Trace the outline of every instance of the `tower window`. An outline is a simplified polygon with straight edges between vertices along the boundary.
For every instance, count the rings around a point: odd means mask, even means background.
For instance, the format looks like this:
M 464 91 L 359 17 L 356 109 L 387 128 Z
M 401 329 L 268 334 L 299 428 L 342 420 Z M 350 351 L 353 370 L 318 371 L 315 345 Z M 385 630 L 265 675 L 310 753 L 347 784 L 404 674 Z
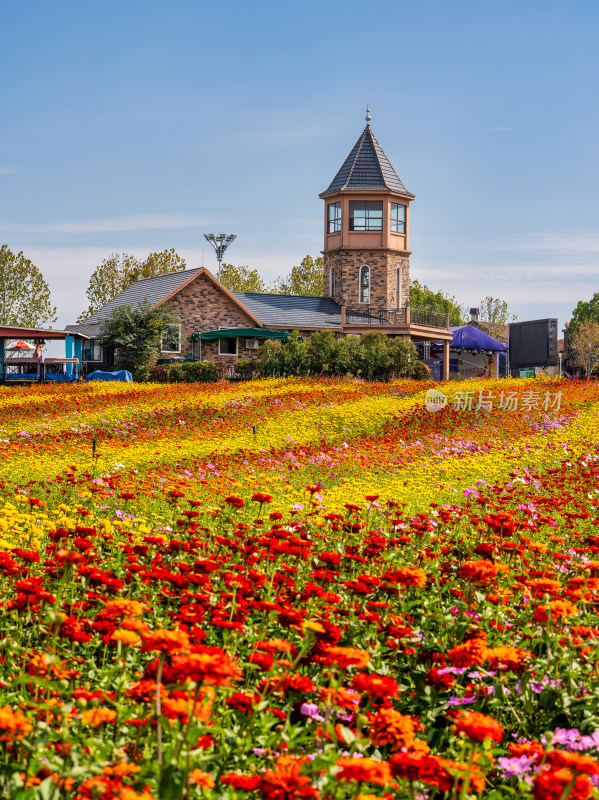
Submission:
M 382 201 L 350 201 L 350 212 L 349 227 L 350 231 L 373 231 L 382 230 L 383 212 L 383 205 Z
M 328 204 L 328 233 L 335 233 L 341 231 L 341 203 L 339 202 Z
M 334 298 L 335 294 L 335 272 L 334 267 L 330 267 L 330 296 Z
M 395 297 L 396 309 L 400 309 L 402 304 L 402 271 L 401 267 L 396 267 L 396 278 Z
M 370 271 L 368 266 L 365 265 L 360 268 L 360 280 L 359 291 L 360 303 L 364 303 L 366 304 L 370 303 Z
M 390 226 L 391 231 L 398 233 L 405 234 L 406 206 L 398 203 L 391 203 Z

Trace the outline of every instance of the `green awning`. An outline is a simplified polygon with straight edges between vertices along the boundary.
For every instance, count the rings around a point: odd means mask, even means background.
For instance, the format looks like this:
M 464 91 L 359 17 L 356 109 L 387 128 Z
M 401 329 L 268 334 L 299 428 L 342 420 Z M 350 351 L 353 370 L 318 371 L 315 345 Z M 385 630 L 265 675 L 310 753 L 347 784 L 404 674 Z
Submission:
M 220 339 L 241 338 L 276 339 L 287 341 L 290 337 L 290 332 L 263 328 L 235 327 L 237 328 L 226 328 L 208 331 L 192 333 L 191 338 L 192 341 L 212 341 Z

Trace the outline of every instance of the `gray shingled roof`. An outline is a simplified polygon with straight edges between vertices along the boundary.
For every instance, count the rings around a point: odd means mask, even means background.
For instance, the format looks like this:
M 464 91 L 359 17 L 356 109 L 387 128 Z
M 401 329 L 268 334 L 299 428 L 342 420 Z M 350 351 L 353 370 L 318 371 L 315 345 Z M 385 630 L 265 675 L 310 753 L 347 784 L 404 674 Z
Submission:
M 184 270 L 155 277 L 139 280 L 127 288 L 108 303 L 81 323 L 66 326 L 66 330 L 83 333 L 93 338 L 100 336 L 101 322 L 109 316 L 115 308 L 128 304 L 135 306 L 147 300 L 153 305 L 175 290 L 194 274 L 198 272 L 199 268 L 189 270 Z
M 324 196 L 344 190 L 382 190 L 392 191 L 408 197 L 415 197 L 406 189 L 369 125 L 368 124 L 330 185 L 320 196 Z
M 341 313 L 340 306 L 330 298 L 233 292 L 234 296 L 248 308 L 266 327 L 275 326 L 283 326 L 287 328 L 341 328 Z

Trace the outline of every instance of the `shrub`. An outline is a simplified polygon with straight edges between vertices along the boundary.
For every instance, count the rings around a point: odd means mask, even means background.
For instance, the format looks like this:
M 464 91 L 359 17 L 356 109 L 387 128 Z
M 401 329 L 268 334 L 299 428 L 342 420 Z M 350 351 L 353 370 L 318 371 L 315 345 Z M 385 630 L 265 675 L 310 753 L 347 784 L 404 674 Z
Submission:
M 186 377 L 183 368 L 183 364 L 179 363 L 174 363 L 167 365 L 168 375 L 168 380 L 171 382 L 184 382 Z
M 251 379 L 255 369 L 255 363 L 251 360 L 241 360 L 236 362 L 234 367 L 236 376 L 242 379 Z
M 412 366 L 411 371 L 411 377 L 417 380 L 424 380 L 431 379 L 431 372 L 428 366 L 421 361 L 415 361 Z

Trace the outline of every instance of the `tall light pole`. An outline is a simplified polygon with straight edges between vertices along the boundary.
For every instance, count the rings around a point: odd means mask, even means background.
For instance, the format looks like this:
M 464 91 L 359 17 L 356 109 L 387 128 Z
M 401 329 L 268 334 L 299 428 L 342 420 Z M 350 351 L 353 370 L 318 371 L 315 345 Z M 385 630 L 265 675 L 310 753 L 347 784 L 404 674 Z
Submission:
M 214 247 L 218 264 L 218 278 L 220 281 L 221 265 L 222 259 L 227 248 L 236 238 L 236 234 L 230 234 L 220 233 L 217 235 L 211 233 L 209 234 L 204 234 L 205 239 Z

